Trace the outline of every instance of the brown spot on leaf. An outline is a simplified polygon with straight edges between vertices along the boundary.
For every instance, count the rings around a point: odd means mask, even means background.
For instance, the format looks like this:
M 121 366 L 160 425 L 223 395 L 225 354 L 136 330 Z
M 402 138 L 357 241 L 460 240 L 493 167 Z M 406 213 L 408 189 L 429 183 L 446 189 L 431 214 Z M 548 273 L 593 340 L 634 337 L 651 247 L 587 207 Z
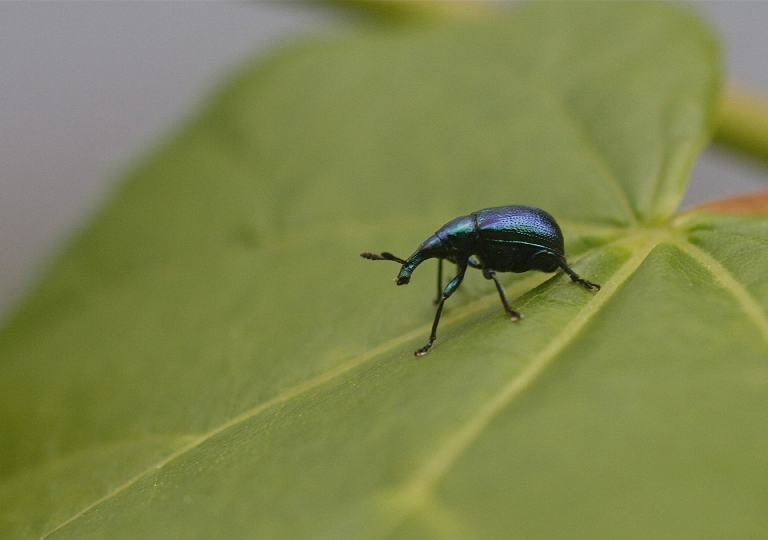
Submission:
M 768 217 L 768 190 L 751 194 L 721 198 L 698 205 L 687 210 L 687 212 L 730 214 L 751 215 Z

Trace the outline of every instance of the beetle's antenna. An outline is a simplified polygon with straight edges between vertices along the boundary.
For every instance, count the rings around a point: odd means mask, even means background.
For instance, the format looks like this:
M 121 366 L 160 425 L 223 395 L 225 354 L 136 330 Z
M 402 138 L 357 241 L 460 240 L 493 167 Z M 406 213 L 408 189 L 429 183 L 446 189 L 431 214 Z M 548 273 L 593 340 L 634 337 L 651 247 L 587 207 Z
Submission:
M 396 262 L 400 264 L 406 264 L 406 261 L 388 252 L 382 252 L 380 255 L 372 253 L 365 252 L 360 254 L 360 256 L 366 259 L 373 260 L 387 260 Z

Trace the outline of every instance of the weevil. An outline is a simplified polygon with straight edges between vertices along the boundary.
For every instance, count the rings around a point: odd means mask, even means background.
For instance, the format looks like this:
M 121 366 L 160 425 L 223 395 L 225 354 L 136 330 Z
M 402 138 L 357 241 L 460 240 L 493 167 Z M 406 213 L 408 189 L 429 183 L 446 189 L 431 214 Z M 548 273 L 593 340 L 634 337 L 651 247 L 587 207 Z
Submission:
M 481 270 L 484 278 L 494 281 L 504 309 L 512 321 L 519 320 L 523 316 L 511 308 L 502 285 L 495 272 L 510 272 L 519 273 L 534 270 L 550 273 L 560 268 L 576 283 L 580 283 L 590 290 L 599 290 L 601 286 L 579 276 L 566 263 L 563 234 L 555 219 L 544 210 L 532 206 L 513 205 L 483 209 L 465 216 L 458 217 L 445 224 L 433 235 L 423 242 L 409 258 L 404 260 L 388 252 L 377 254 L 365 252 L 360 257 L 372 260 L 387 260 L 396 262 L 402 265 L 396 280 L 397 285 L 407 285 L 416 267 L 427 259 L 438 258 L 436 312 L 428 343 L 414 352 L 417 357 L 428 353 L 436 339 L 437 330 L 444 304 L 461 284 L 468 266 Z M 442 290 L 442 265 L 444 259 L 457 265 L 457 275 Z

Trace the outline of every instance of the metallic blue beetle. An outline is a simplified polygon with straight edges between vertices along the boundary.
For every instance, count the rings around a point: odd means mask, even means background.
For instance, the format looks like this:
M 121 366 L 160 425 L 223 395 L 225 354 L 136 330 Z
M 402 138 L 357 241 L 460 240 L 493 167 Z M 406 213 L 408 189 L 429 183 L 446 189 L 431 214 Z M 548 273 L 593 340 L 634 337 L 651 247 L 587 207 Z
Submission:
M 391 260 L 403 265 L 396 280 L 397 285 L 407 285 L 415 268 L 426 259 L 439 258 L 437 285 L 438 293 L 436 301 L 438 305 L 429 341 L 425 346 L 415 351 L 416 356 L 426 355 L 434 343 L 437 329 L 444 303 L 460 285 L 468 265 L 481 270 L 485 278 L 494 281 L 505 310 L 513 321 L 520 320 L 521 314 L 511 309 L 502 286 L 495 271 L 520 273 L 532 270 L 554 272 L 561 267 L 574 282 L 580 283 L 589 289 L 600 289 L 600 285 L 583 279 L 566 265 L 563 235 L 558 225 L 552 216 L 543 210 L 528 206 L 504 206 L 485 209 L 454 219 L 443 226 L 432 236 L 422 243 L 408 259 L 404 260 L 386 251 L 380 254 L 362 253 L 361 257 L 372 260 Z M 457 265 L 457 275 L 442 289 L 442 260 L 447 260 Z

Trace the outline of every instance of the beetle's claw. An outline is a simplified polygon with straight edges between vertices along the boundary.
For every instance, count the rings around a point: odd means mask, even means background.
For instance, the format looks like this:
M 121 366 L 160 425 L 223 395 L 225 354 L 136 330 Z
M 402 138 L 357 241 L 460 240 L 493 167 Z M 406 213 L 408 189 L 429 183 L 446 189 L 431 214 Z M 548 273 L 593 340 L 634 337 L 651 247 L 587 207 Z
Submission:
M 600 285 L 589 281 L 580 277 L 575 277 L 571 276 L 572 281 L 579 283 L 585 286 L 587 289 L 591 290 L 595 289 L 599 291 L 602 287 Z
M 510 317 L 511 322 L 515 322 L 523 318 L 523 316 L 520 312 L 513 311 L 509 313 Z
M 428 344 L 421 348 L 416 350 L 414 353 L 415 356 L 420 357 L 426 355 L 432 347 L 432 343 L 428 343 Z
M 410 276 L 398 276 L 395 281 L 398 286 L 401 285 L 406 285 L 408 284 L 410 280 Z

